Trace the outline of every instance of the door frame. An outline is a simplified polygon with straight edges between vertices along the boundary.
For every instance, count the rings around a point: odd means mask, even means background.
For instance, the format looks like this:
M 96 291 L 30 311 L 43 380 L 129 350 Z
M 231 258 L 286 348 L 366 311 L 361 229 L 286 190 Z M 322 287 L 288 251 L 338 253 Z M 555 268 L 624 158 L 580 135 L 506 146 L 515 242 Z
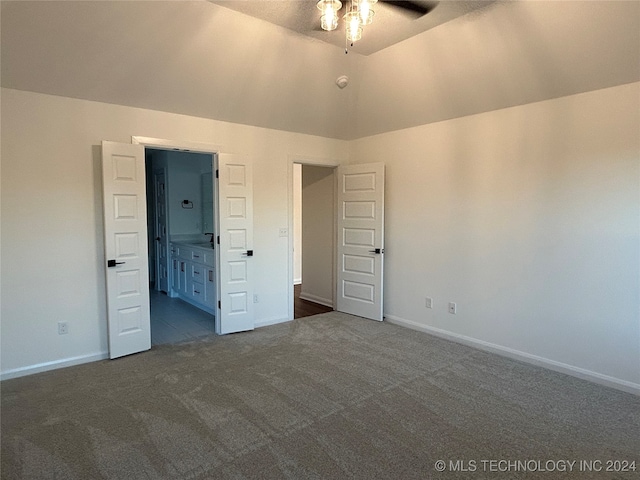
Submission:
M 179 140 L 160 139 L 156 138 L 140 136 L 131 136 L 131 144 L 141 144 L 145 149 L 150 148 L 160 149 L 170 151 L 177 151 L 193 153 L 202 153 L 211 155 L 214 163 L 213 168 L 214 172 L 218 165 L 218 156 L 223 150 L 220 145 Z M 217 196 L 214 194 L 214 223 L 217 225 L 219 217 L 219 208 Z M 216 280 L 217 288 L 219 288 L 220 280 L 219 255 L 216 253 Z M 218 308 L 215 318 L 215 330 L 218 331 L 220 326 L 220 312 Z
M 293 165 L 296 164 L 325 167 L 333 169 L 334 183 L 334 204 L 335 204 L 337 192 L 337 168 L 344 163 L 335 159 L 322 158 L 296 155 L 289 155 L 287 175 L 288 181 L 288 257 L 288 283 L 287 287 L 288 291 L 287 297 L 288 301 L 288 319 L 293 321 L 294 317 L 294 254 L 293 209 L 294 203 L 293 194 L 294 169 Z M 334 211 L 334 221 L 333 258 L 334 268 L 337 263 L 336 253 L 337 237 L 337 213 Z M 335 267 L 332 278 L 332 290 L 334 309 L 337 282 Z

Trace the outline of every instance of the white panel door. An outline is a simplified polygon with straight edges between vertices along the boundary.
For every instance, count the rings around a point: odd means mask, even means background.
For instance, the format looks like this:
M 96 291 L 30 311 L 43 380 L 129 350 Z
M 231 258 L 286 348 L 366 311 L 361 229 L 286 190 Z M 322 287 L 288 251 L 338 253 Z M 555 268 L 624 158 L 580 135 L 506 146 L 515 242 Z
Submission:
M 149 286 L 144 149 L 142 145 L 123 144 L 103 141 L 102 147 L 104 226 L 109 348 L 110 359 L 151 349 L 150 323 Z
M 220 283 L 218 299 L 220 303 L 217 333 L 223 334 L 254 329 L 253 291 L 254 287 L 253 264 L 253 195 L 252 169 L 248 158 L 240 155 L 220 154 L 218 163 L 219 227 L 219 273 Z
M 384 164 L 377 163 L 338 167 L 338 229 L 337 310 L 343 312 L 379 321 L 383 321 L 383 276 L 384 242 Z

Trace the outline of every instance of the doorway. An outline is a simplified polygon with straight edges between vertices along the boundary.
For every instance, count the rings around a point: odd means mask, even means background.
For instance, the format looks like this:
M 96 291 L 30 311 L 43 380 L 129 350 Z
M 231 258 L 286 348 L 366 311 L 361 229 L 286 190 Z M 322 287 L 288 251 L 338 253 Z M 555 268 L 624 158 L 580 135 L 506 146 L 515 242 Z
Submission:
M 172 263 L 176 261 L 170 245 L 177 241 L 205 244 L 211 237 L 215 220 L 212 173 L 214 169 L 214 156 L 210 154 L 151 148 L 145 148 L 145 167 L 147 183 L 147 229 L 149 260 L 151 346 L 170 344 L 215 334 L 215 315 L 195 302 L 174 287 Z
M 293 317 L 300 318 L 334 310 L 335 275 L 334 271 L 335 259 L 335 167 L 300 163 L 293 163 L 293 248 L 294 254 Z
M 332 202 L 326 201 L 333 205 L 333 238 L 332 242 L 333 258 L 330 264 L 333 269 L 332 281 L 331 304 L 333 310 L 379 321 L 384 319 L 383 310 L 384 218 L 384 201 L 385 167 L 383 163 L 341 165 L 337 162 L 291 157 L 289 168 L 289 220 L 290 231 L 294 231 L 294 185 L 295 164 L 310 165 L 332 168 L 333 174 L 334 196 Z M 289 251 L 290 255 L 289 270 L 289 319 L 293 321 L 296 289 L 294 285 L 294 275 L 296 262 L 293 236 L 290 236 Z M 312 301 L 324 300 L 321 296 L 309 297 Z M 304 267 L 301 274 L 303 288 L 305 280 Z M 304 244 L 300 255 L 304 258 Z
M 131 144 L 102 141 L 102 170 L 104 237 L 105 241 L 107 317 L 110 359 L 116 358 L 151 349 L 151 328 L 150 321 L 147 206 L 146 187 L 145 148 L 171 149 L 172 151 L 205 153 L 213 156 L 215 175 L 214 215 L 216 239 L 215 248 L 204 251 L 204 258 L 192 250 L 202 248 L 202 244 L 187 243 L 187 249 L 180 248 L 176 258 L 181 258 L 179 278 L 186 277 L 180 285 L 186 286 L 186 296 L 200 299 L 215 316 L 215 334 L 225 334 L 253 330 L 255 326 L 254 309 L 251 300 L 254 296 L 253 193 L 253 166 L 250 158 L 245 155 L 220 152 L 219 147 L 207 144 L 174 141 L 133 136 Z M 198 283 L 202 284 L 206 277 L 204 301 Z M 179 202 L 189 208 L 194 203 L 187 199 Z M 194 264 L 202 264 L 209 268 L 201 270 Z M 214 292 L 216 302 L 207 292 Z

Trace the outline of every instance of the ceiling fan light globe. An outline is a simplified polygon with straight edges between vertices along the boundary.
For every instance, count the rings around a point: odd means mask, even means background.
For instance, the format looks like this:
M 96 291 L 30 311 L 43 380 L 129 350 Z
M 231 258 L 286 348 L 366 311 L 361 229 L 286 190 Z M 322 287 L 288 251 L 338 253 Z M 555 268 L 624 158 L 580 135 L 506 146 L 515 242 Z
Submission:
M 356 28 L 361 26 L 362 25 L 359 11 L 351 11 L 346 14 L 343 17 L 347 26 L 347 28 L 356 29 Z
M 326 15 L 321 15 L 321 28 L 326 31 L 332 31 L 336 29 L 338 25 L 338 17 L 334 15 L 333 16 L 324 14 Z
M 347 29 L 347 34 L 346 32 L 347 40 L 348 40 L 352 42 L 359 41 L 362 37 L 362 27 L 358 26 L 358 27 L 354 29 L 350 28 Z
M 378 0 L 360 0 L 359 7 L 361 22 L 363 26 L 371 24 L 373 19 L 374 13 L 373 6 Z
M 360 39 L 362 35 L 362 25 L 359 10 L 353 9 L 348 12 L 344 17 L 346 25 L 346 36 L 348 41 L 354 42 Z
M 316 5 L 318 9 L 322 11 L 324 15 L 328 9 L 332 10 L 337 13 L 342 7 L 342 4 L 340 0 L 319 0 Z
M 326 31 L 331 31 L 336 29 L 338 25 L 338 10 L 342 7 L 342 3 L 338 0 L 320 0 L 317 4 L 317 8 L 321 10 L 322 14 L 321 19 L 321 28 Z
M 361 12 L 360 16 L 361 24 L 364 26 L 368 25 L 372 23 L 375 12 L 373 10 L 369 10 L 365 12 L 364 8 Z

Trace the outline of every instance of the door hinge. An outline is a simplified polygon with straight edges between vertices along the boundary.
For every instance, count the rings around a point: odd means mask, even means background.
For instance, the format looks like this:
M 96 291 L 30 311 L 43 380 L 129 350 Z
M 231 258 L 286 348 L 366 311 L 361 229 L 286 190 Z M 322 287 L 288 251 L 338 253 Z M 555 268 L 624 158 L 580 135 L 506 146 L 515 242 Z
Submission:
M 218 309 L 221 309 L 221 302 L 219 299 L 218 304 Z
M 216 178 L 219 178 L 219 171 L 220 170 L 216 169 L 216 175 L 215 173 Z
M 220 245 L 220 237 L 218 234 L 217 239 L 217 244 Z

